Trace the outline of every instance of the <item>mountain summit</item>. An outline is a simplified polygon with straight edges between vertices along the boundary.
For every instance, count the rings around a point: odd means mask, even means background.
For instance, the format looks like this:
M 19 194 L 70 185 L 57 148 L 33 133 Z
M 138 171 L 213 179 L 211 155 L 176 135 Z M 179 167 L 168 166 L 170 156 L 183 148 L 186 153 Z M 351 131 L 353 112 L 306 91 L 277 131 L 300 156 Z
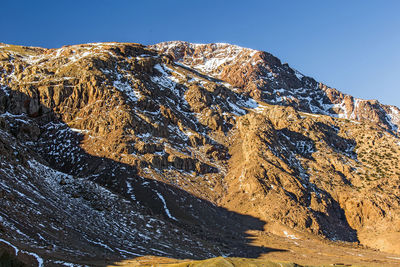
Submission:
M 185 42 L 164 42 L 151 47 L 163 53 L 171 54 L 176 62 L 183 64 L 203 73 L 222 80 L 239 89 L 241 93 L 249 93 L 254 99 L 275 105 L 291 106 L 300 111 L 362 121 L 372 121 L 392 131 L 398 131 L 400 120 L 399 109 L 394 106 L 381 105 L 377 100 L 364 100 L 352 97 L 302 74 L 285 63 L 283 65 L 280 60 L 267 52 L 259 51 L 223 43 L 211 44 L 192 44 Z
M 0 242 L 11 256 L 30 264 L 37 262 L 51 265 L 76 264 L 99 265 L 147 255 L 187 259 L 203 259 L 220 256 L 272 259 L 300 263 L 334 263 L 346 253 L 346 262 L 358 264 L 398 264 L 400 229 L 400 116 L 398 107 L 383 105 L 375 100 L 362 100 L 343 93 L 302 74 L 269 53 L 227 44 L 198 44 L 176 41 L 147 46 L 130 43 L 95 43 L 48 49 L 0 44 Z

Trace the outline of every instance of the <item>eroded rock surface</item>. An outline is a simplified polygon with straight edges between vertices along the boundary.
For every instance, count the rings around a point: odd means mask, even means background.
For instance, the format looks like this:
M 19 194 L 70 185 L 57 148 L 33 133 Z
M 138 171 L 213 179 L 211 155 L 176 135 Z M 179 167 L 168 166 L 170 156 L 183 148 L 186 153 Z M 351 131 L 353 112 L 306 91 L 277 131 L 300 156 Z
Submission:
M 399 109 L 373 100 L 362 100 L 342 93 L 301 74 L 270 54 L 227 44 L 198 45 L 182 42 L 169 42 L 147 47 L 139 44 L 117 43 L 103 43 L 68 46 L 58 49 L 49 49 L 0 45 L 0 192 L 1 198 L 0 225 L 1 239 L 52 264 L 74 258 L 81 263 L 100 258 L 118 260 L 139 255 L 151 255 L 198 259 L 222 255 L 257 258 L 273 249 L 252 244 L 248 231 L 288 238 L 294 233 L 299 237 L 351 242 L 395 253 L 400 253 L 396 238 L 400 232 L 400 140 L 397 132 L 400 122 Z

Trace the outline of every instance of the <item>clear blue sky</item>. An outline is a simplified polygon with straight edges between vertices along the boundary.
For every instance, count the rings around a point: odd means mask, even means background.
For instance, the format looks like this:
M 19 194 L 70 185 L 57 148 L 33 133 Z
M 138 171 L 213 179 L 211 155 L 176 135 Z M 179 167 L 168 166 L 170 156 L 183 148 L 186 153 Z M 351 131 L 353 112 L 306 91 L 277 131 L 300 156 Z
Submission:
M 107 41 L 136 42 L 148 44 L 171 40 L 182 40 L 201 43 L 218 42 L 226 42 L 270 52 L 300 71 L 344 92 L 366 99 L 377 99 L 383 103 L 400 106 L 400 0 L 306 0 L 222 1 L 194 0 L 176 1 L 92 0 L 13 1 L 1 0 L 0 42 L 53 48 L 68 44 Z

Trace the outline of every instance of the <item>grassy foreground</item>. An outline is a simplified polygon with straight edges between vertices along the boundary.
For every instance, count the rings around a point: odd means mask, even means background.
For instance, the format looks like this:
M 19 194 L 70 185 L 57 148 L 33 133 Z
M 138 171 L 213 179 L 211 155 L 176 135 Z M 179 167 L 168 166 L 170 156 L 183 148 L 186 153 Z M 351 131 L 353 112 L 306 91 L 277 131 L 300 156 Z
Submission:
M 209 267 L 213 266 L 218 267 L 234 267 L 238 266 L 261 267 L 292 267 L 303 266 L 294 263 L 276 262 L 265 260 L 258 259 L 238 258 L 229 258 L 219 257 L 203 260 L 179 260 L 166 258 L 152 257 L 142 257 L 134 259 L 122 261 L 109 266 L 111 267 L 122 266 L 126 267 L 131 266 L 157 266 L 180 267 Z

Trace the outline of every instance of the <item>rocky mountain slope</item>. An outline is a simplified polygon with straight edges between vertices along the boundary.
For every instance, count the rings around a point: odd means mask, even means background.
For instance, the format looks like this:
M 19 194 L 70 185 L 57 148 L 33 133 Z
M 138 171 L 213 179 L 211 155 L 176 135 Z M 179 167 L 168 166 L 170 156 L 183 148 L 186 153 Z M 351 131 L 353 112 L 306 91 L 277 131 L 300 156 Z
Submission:
M 308 254 L 323 262 L 332 263 L 336 259 L 327 252 L 325 258 L 321 251 L 342 251 L 359 250 L 364 253 L 347 260 L 356 263 L 370 263 L 374 260 L 386 264 L 400 263 L 398 257 L 389 253 L 400 253 L 400 166 L 399 109 L 373 100 L 362 100 L 342 93 L 301 74 L 270 54 L 227 44 L 192 44 L 184 42 L 168 42 L 150 46 L 129 43 L 101 43 L 70 46 L 54 49 L 0 45 L 0 242 L 8 252 L 29 263 L 60 265 L 72 263 L 93 265 L 146 255 L 180 258 L 201 259 L 219 256 L 286 258 L 298 263 L 307 263 L 304 258 L 298 258 L 300 244 L 308 246 Z M 379 254 L 363 247 L 379 249 Z

